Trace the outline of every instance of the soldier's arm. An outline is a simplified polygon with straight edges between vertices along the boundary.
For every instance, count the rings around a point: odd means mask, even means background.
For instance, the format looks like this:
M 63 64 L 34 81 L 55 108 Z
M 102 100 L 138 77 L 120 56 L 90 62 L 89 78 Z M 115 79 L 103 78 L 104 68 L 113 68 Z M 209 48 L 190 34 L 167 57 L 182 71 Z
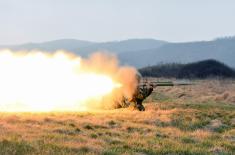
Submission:
M 147 97 L 152 93 L 153 89 L 153 87 L 150 87 L 147 92 L 147 96 L 145 97 Z

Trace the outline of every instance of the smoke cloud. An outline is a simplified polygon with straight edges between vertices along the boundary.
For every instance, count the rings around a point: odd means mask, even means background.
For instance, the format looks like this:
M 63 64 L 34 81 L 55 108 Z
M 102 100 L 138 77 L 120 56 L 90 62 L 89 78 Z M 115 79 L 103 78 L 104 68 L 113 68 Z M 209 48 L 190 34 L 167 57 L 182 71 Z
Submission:
M 105 53 L 97 52 L 86 59 L 66 51 L 58 51 L 51 53 L 43 51 L 22 51 L 0 50 L 0 102 L 0 111 L 71 111 L 87 110 L 101 108 L 110 108 L 117 107 L 117 102 L 120 102 L 124 98 L 131 98 L 137 85 L 136 74 L 136 68 L 125 66 L 120 66 L 117 58 L 113 55 Z

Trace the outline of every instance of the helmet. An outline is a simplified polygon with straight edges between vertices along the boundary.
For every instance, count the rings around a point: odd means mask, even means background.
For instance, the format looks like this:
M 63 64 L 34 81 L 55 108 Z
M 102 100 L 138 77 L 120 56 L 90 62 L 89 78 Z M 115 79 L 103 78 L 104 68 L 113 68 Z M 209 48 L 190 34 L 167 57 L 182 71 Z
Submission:
M 138 82 L 140 82 L 142 78 L 142 76 L 137 70 L 136 74 L 136 78 Z

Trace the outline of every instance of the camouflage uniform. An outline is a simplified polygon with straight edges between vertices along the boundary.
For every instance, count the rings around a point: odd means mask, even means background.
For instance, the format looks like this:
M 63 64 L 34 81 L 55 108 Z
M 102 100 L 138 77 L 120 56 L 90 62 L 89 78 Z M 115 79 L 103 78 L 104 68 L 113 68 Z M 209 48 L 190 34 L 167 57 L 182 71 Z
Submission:
M 145 99 L 152 93 L 153 89 L 153 85 L 148 85 L 148 86 L 145 84 L 140 86 L 140 85 L 136 88 L 135 92 L 132 97 L 133 98 L 129 98 L 131 99 L 125 97 L 124 95 L 123 98 L 121 101 L 116 101 L 115 104 L 116 108 L 122 108 L 127 107 L 132 105 L 140 111 L 144 111 L 145 109 L 143 105 L 142 104 L 143 100 Z M 136 76 L 137 81 L 139 84 L 141 83 L 141 79 L 142 77 L 140 73 L 138 72 L 137 71 Z
M 144 99 L 145 99 L 151 94 L 153 90 L 153 86 L 150 85 L 148 88 L 146 85 L 143 85 L 143 87 L 138 86 L 135 93 L 134 94 L 130 102 L 133 103 L 134 103 L 135 107 L 138 108 L 139 111 L 144 111 L 145 109 L 142 103 Z

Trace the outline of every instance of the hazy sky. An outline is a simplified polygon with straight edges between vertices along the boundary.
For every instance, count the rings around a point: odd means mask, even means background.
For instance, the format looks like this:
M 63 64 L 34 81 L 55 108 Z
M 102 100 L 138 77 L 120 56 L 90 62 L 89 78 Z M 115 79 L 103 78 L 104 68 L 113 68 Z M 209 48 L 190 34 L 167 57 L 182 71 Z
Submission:
M 28 42 L 36 42 L 66 38 L 72 38 L 84 40 L 99 41 L 119 40 L 131 38 L 153 38 L 162 40 L 173 41 L 209 40 L 218 37 L 235 35 L 235 0 L 0 0 L 0 44 L 12 44 Z

